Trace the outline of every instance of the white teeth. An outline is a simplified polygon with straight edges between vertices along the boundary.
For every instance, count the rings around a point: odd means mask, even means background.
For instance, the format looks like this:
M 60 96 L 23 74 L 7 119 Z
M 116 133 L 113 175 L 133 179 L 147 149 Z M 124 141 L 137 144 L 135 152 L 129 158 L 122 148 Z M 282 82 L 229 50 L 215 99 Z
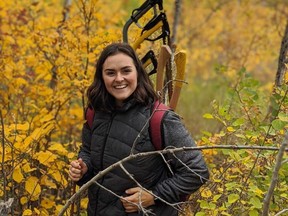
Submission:
M 114 86 L 114 88 L 118 89 L 122 89 L 126 87 L 128 85 L 116 85 L 118 86 Z

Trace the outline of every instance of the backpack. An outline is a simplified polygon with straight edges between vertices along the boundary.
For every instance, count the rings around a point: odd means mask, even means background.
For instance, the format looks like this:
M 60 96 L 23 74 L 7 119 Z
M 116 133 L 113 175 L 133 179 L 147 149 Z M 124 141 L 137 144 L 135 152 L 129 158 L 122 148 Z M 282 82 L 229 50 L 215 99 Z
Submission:
M 152 111 L 152 115 L 149 121 L 150 127 L 150 128 L 149 132 L 151 137 L 151 141 L 156 150 L 161 150 L 162 148 L 162 143 L 161 124 L 162 120 L 164 115 L 166 111 L 170 110 L 171 108 L 162 103 L 161 104 L 158 100 L 154 103 Z M 95 112 L 93 108 L 88 107 L 86 111 L 85 117 L 90 128 L 92 128 L 93 121 Z

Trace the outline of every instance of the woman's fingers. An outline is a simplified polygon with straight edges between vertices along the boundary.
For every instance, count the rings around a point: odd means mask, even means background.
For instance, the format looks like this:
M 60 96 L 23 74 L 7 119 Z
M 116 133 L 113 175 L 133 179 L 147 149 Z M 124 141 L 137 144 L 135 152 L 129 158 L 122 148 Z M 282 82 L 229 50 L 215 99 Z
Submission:
M 130 195 L 121 199 L 121 200 L 126 211 L 127 212 L 134 212 L 138 211 L 139 207 L 144 207 L 144 208 L 155 204 L 154 201 L 154 196 L 150 193 L 147 191 L 143 190 L 139 187 L 135 187 L 137 188 L 131 188 L 127 190 L 126 189 L 126 194 Z
M 74 181 L 79 181 L 82 177 L 83 175 L 82 168 L 78 160 L 75 160 L 71 162 L 69 168 L 69 177 Z

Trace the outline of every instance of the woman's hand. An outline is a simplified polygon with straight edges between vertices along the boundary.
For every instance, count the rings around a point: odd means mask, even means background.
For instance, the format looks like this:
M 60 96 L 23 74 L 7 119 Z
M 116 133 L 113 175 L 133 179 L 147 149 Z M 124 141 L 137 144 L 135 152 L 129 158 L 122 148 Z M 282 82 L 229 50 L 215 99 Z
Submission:
M 148 207 L 155 204 L 153 195 L 143 190 L 139 187 L 134 187 L 136 188 L 132 188 L 128 189 L 125 191 L 128 196 L 122 198 L 121 200 L 126 212 L 129 213 L 133 212 L 137 212 L 139 210 L 138 206 L 147 207 Z
M 83 162 L 81 158 L 77 159 L 79 160 L 75 160 L 70 163 L 69 172 L 69 177 L 74 181 L 79 181 L 88 170 L 87 165 Z

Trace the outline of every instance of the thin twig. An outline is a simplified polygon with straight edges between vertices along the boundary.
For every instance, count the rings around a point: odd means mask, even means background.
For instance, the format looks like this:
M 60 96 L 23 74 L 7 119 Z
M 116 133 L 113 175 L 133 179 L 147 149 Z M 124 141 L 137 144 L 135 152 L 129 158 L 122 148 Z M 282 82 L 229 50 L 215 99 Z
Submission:
M 173 153 L 172 155 L 184 166 L 191 172 L 195 174 L 195 175 L 199 177 L 201 182 L 204 183 L 203 179 L 207 181 L 210 179 L 208 179 L 204 177 L 203 177 L 196 172 L 194 171 L 181 160 Z
M 5 168 L 4 164 L 5 166 L 5 130 L 3 117 L 1 109 L 0 111 L 1 125 L 2 130 L 1 131 L 2 140 L 1 138 L 2 148 L 2 156 L 1 167 L 2 171 L 1 169 L 3 176 L 3 180 L 4 196 L 4 202 L 7 201 L 6 186 L 7 182 L 6 181 L 7 176 L 6 175 Z
M 142 190 L 143 190 L 150 194 L 151 195 L 152 195 L 156 198 L 160 200 L 166 204 L 173 207 L 174 208 L 179 211 L 181 209 L 179 209 L 174 206 L 177 206 L 177 204 L 172 204 L 161 198 L 162 197 L 157 196 L 150 191 L 145 188 L 136 180 L 134 178 L 129 172 L 123 165 L 124 164 L 120 164 L 120 166 L 125 173 L 137 184 L 137 186 L 142 188 Z
M 286 132 L 286 134 L 281 146 L 280 147 L 276 160 L 276 163 L 273 172 L 272 176 L 272 180 L 270 184 L 270 186 L 266 195 L 263 202 L 263 209 L 262 216 L 268 216 L 269 212 L 270 201 L 273 195 L 278 179 L 279 171 L 281 166 L 282 160 L 284 153 L 285 150 L 288 145 L 288 132 Z
M 279 212 L 274 216 L 279 216 L 283 213 L 288 212 L 288 209 L 283 209 L 283 210 Z

